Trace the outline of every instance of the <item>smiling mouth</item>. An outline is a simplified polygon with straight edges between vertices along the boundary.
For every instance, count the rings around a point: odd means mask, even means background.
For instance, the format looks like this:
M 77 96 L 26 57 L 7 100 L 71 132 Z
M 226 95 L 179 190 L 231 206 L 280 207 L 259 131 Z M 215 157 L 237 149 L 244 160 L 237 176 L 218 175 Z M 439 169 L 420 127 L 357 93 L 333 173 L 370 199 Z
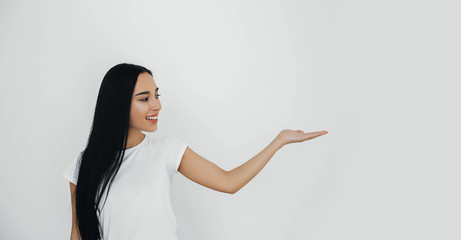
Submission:
M 155 124 L 159 121 L 158 120 L 156 116 L 154 120 L 154 118 L 146 118 L 146 120 L 154 124 Z

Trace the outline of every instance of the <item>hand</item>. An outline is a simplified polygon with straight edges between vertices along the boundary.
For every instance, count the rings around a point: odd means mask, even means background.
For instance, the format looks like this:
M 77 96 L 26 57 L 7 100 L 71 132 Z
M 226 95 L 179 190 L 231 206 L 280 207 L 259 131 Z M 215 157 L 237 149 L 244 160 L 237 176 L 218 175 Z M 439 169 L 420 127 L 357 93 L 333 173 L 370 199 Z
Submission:
M 282 143 L 284 145 L 291 143 L 297 142 L 301 142 L 315 138 L 324 135 L 328 133 L 327 131 L 323 131 L 309 132 L 305 133 L 301 130 L 297 130 L 285 129 L 279 133 L 277 137 Z

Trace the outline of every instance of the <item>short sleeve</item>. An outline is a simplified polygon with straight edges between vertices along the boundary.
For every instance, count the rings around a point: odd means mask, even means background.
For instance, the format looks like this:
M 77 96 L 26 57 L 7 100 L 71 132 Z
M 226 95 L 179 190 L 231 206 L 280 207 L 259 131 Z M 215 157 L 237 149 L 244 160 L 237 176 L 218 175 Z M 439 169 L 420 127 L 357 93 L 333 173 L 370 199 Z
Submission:
M 170 171 L 174 174 L 178 173 L 178 170 L 183 156 L 188 146 L 188 144 L 180 139 L 173 137 L 167 137 L 171 155 L 170 154 L 171 158 L 169 160 Z
M 77 184 L 78 176 L 78 170 L 77 172 L 78 163 L 82 153 L 80 153 L 80 154 L 69 162 L 65 170 L 62 175 L 64 178 L 76 185 Z

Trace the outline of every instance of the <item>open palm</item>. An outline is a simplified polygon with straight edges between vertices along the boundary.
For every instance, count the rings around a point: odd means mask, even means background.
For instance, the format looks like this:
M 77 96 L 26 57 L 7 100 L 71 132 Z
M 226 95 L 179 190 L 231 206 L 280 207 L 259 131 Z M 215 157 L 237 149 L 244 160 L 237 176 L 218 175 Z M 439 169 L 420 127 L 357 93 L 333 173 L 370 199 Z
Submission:
M 328 133 L 327 131 L 305 132 L 301 130 L 297 130 L 285 129 L 280 132 L 277 137 L 285 144 L 287 144 L 297 142 L 301 142 L 315 138 L 324 135 Z

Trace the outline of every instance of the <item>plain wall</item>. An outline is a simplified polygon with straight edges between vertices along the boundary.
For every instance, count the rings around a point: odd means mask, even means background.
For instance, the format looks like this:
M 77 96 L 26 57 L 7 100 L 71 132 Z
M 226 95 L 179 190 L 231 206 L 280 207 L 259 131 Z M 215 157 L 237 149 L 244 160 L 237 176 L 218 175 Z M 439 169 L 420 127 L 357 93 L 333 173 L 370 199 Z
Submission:
M 68 163 L 83 149 L 89 134 L 98 92 L 104 74 L 114 65 L 125 62 L 143 65 L 152 70 L 161 95 L 162 109 L 158 124 L 158 134 L 175 136 L 187 142 L 194 151 L 226 170 L 237 167 L 261 151 L 283 128 L 310 131 L 328 130 L 327 135 L 305 142 L 285 145 L 255 178 L 235 194 L 224 194 L 199 185 L 178 173 L 172 185 L 173 204 L 178 223 L 178 234 L 181 240 L 332 239 L 461 239 L 460 177 L 460 110 L 460 4 L 455 1 L 331 1 L 135 1 L 0 1 L 0 96 L 1 100 L 0 205 L 0 239 L 69 239 L 71 227 L 71 212 L 69 184 L 61 175 Z

